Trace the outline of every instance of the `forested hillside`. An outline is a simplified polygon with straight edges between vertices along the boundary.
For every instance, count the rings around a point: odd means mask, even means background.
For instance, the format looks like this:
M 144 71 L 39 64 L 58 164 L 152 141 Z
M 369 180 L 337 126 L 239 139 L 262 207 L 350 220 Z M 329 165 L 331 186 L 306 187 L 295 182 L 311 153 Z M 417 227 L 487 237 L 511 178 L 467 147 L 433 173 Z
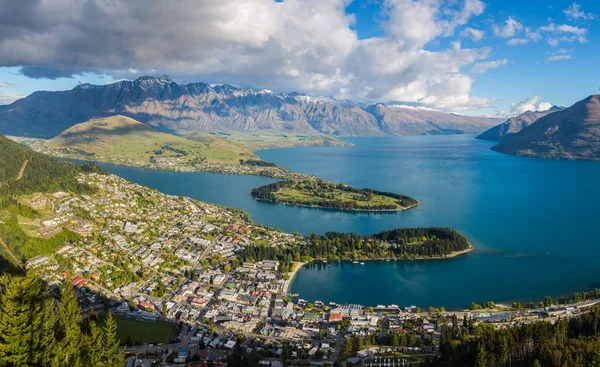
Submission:
M 116 323 L 109 312 L 103 324 L 96 315 L 91 315 L 83 321 L 80 307 L 70 282 L 66 282 L 60 289 L 60 296 L 56 296 L 54 291 L 44 286 L 36 276 L 30 274 L 26 277 L 8 276 L 0 277 L 0 367 L 11 366 L 92 366 L 123 367 L 125 362 L 123 353 L 119 346 L 119 341 L 116 335 Z
M 77 182 L 77 177 L 80 173 L 87 172 L 105 173 L 104 169 L 91 164 L 81 165 L 60 161 L 50 157 L 33 151 L 20 144 L 0 135 L 0 197 L 5 199 L 11 195 L 26 194 L 34 192 L 68 191 L 76 193 L 85 193 L 92 192 L 93 188 Z
M 440 354 L 438 358 L 425 365 L 433 367 L 463 367 L 467 366 L 484 367 L 500 367 L 504 366 L 523 367 L 527 366 L 540 367 L 591 367 L 600 366 L 600 340 L 598 336 L 600 317 L 600 307 L 592 311 L 569 319 L 558 319 L 554 324 L 543 321 L 527 324 L 519 324 L 502 329 L 495 329 L 492 325 L 483 323 L 474 328 L 471 323 L 463 321 L 463 325 L 459 325 L 458 320 L 454 319 L 451 325 L 443 326 L 441 335 Z
M 19 224 L 18 216 L 34 218 L 39 214 L 34 209 L 22 204 L 17 200 L 17 196 L 37 192 L 49 192 L 62 191 L 83 194 L 95 192 L 95 188 L 78 182 L 77 178 L 79 174 L 86 172 L 107 173 L 104 169 L 92 164 L 80 165 L 68 162 L 59 161 L 48 156 L 35 152 L 20 144 L 0 135 L 0 272 L 18 270 L 21 266 L 21 260 L 51 251 L 77 238 L 76 234 L 67 230 L 63 230 L 53 237 L 45 239 L 27 236 Z

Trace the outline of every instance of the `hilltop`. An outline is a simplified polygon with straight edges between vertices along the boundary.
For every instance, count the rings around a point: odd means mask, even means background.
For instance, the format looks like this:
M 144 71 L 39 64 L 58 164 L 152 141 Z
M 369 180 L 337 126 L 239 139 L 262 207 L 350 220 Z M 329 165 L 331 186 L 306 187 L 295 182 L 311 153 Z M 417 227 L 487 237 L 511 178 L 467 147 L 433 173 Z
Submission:
M 542 158 L 596 160 L 600 160 L 600 95 L 592 95 L 576 103 L 572 106 L 561 111 L 555 112 L 539 119 L 519 133 L 491 148 L 500 152 L 516 155 L 532 156 Z
M 179 84 L 167 77 L 153 77 L 145 76 L 132 81 L 122 81 L 106 85 L 82 84 L 68 91 L 38 91 L 7 106 L 0 106 L 0 132 L 12 135 L 42 138 L 52 138 L 71 126 L 93 119 L 117 115 L 124 115 L 162 131 L 175 132 L 183 135 L 196 132 L 225 132 L 250 133 L 254 132 L 291 135 L 319 136 L 325 134 L 333 137 L 479 133 L 500 122 L 496 119 L 458 115 L 425 109 L 374 104 L 363 104 L 352 101 L 332 98 L 316 98 L 297 93 L 275 93 L 265 89 L 258 91 L 243 89 L 228 85 L 212 85 L 201 83 Z
M 517 116 L 512 117 L 508 119 L 503 123 L 492 128 L 477 136 L 476 139 L 487 140 L 492 140 L 501 141 L 510 137 L 518 133 L 528 126 L 530 125 L 540 118 L 545 116 L 551 113 L 563 110 L 563 107 L 553 106 L 549 109 L 544 111 L 527 111 Z
M 238 164 L 240 159 L 257 159 L 250 151 L 240 145 L 209 134 L 196 134 L 194 141 L 158 131 L 127 116 L 114 116 L 90 120 L 70 127 L 54 138 L 45 142 L 44 146 L 48 148 L 59 149 L 64 155 L 100 161 L 131 160 L 149 163 L 156 160 L 167 160 L 193 162 L 204 162 L 228 164 Z

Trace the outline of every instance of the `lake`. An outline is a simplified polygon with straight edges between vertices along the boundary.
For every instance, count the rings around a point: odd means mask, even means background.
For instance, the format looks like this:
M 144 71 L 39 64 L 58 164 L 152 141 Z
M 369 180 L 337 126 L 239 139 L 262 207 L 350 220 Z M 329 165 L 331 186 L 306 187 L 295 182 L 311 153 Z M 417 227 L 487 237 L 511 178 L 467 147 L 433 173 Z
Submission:
M 307 300 L 349 302 L 373 305 L 380 304 L 463 307 L 471 302 L 525 300 L 539 300 L 548 294 L 555 297 L 600 286 L 598 271 L 599 246 L 600 162 L 555 161 L 509 156 L 489 150 L 493 142 L 476 140 L 470 135 L 448 136 L 361 138 L 344 139 L 356 145 L 351 147 L 309 147 L 267 150 L 256 152 L 261 158 L 298 172 L 316 175 L 328 180 L 410 195 L 420 201 L 419 207 L 402 212 L 367 213 L 296 207 L 254 201 L 248 194 L 252 188 L 272 182 L 270 178 L 247 176 L 230 176 L 206 173 L 184 173 L 156 171 L 102 164 L 113 173 L 170 194 L 185 195 L 198 199 L 247 210 L 255 222 L 305 234 L 332 231 L 371 233 L 398 227 L 429 226 L 448 226 L 456 229 L 466 236 L 477 250 L 456 259 L 395 262 L 365 262 L 365 266 L 342 263 L 308 265 L 299 271 L 290 286 L 290 291 Z

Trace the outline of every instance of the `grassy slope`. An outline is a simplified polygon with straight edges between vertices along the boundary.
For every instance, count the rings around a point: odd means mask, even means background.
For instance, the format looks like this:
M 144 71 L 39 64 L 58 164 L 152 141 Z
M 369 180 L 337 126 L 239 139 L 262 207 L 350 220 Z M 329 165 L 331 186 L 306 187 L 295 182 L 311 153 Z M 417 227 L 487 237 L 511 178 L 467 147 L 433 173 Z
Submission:
M 336 189 L 333 193 L 334 195 L 334 199 L 327 199 L 327 201 L 338 201 L 345 202 L 356 201 L 359 206 L 376 205 L 394 205 L 401 209 L 403 207 L 397 204 L 397 200 L 393 199 L 393 198 L 380 195 L 373 195 L 370 201 L 359 200 L 361 195 L 341 191 Z M 277 191 L 275 194 L 281 202 L 288 202 L 288 199 L 313 200 L 323 200 L 323 198 L 313 196 L 311 192 L 294 187 L 296 188 L 283 188 Z
M 162 157 L 173 157 L 178 154 L 174 151 L 162 149 L 163 153 L 158 155 L 154 153 L 164 146 L 188 152 L 184 159 L 205 158 L 208 162 L 229 164 L 238 163 L 239 159 L 257 159 L 254 155 L 247 149 L 238 144 L 231 143 L 221 138 L 208 134 L 198 134 L 194 141 L 158 131 L 133 119 L 119 115 L 99 119 L 95 119 L 72 126 L 56 137 L 46 142 L 49 147 L 58 148 L 67 148 L 72 155 L 78 155 L 82 158 L 94 159 L 100 161 L 118 158 L 138 160 L 148 162 L 151 156 Z
M 257 133 L 242 133 L 238 132 L 222 133 L 212 133 L 211 136 L 219 136 L 234 144 L 243 146 L 252 151 L 266 149 L 311 146 L 352 146 L 351 143 L 344 142 L 328 136 L 322 135 L 308 135 L 286 134 L 278 134 L 265 132 Z M 185 136 L 192 140 L 201 140 L 207 133 L 193 133 Z

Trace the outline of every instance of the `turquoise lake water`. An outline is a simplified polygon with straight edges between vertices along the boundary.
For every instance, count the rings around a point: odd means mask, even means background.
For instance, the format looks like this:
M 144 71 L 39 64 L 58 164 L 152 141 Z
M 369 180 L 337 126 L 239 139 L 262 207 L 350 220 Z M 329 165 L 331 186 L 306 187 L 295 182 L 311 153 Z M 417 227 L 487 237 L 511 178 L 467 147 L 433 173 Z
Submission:
M 247 195 L 251 189 L 274 181 L 263 177 L 165 172 L 110 165 L 103 165 L 113 173 L 170 194 L 185 195 L 198 199 L 247 210 L 255 222 L 305 234 L 332 231 L 371 233 L 398 227 L 429 226 L 447 226 L 460 230 L 477 249 L 471 253 L 454 259 L 417 261 L 367 262 L 363 265 L 337 263 L 308 265 L 299 271 L 291 284 L 290 291 L 307 300 L 349 302 L 373 305 L 382 304 L 463 307 L 474 301 L 538 300 L 548 294 L 556 297 L 600 286 L 600 162 L 555 161 L 509 156 L 491 151 L 492 142 L 480 141 L 469 135 L 447 136 L 366 138 L 347 139 L 354 147 L 309 147 L 258 151 L 261 158 L 293 170 L 360 187 L 367 187 L 411 195 L 421 202 L 417 208 L 395 213 L 363 213 L 296 207 L 258 202 Z

